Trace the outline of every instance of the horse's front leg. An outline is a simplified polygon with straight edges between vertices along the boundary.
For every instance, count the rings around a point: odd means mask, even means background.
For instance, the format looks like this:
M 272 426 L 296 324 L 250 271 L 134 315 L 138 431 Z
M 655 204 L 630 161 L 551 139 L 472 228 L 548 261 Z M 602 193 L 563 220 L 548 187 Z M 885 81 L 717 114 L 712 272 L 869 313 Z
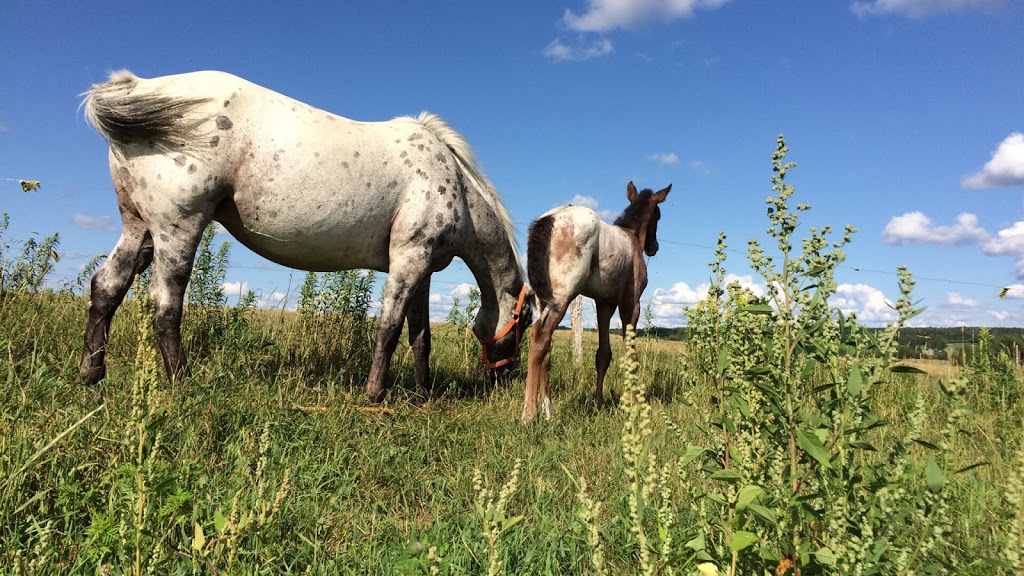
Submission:
M 425 400 L 429 399 L 432 386 L 430 379 L 429 360 L 431 349 L 431 336 L 429 322 L 429 298 L 430 278 L 426 277 L 412 295 L 407 313 L 409 333 L 409 342 L 413 352 L 414 360 L 415 380 L 417 388 L 417 394 Z
M 597 375 L 595 395 L 595 401 L 598 411 L 603 407 L 603 384 L 612 356 L 609 333 L 610 325 L 610 320 L 615 310 L 615 306 L 597 300 L 596 305 L 599 343 L 595 358 L 595 363 Z
M 374 402 L 382 401 L 387 391 L 386 381 L 391 359 L 399 341 L 402 326 L 413 294 L 426 277 L 428 271 L 424 265 L 414 269 L 410 266 L 397 265 L 396 259 L 392 256 L 391 269 L 386 284 L 382 302 L 381 315 L 378 328 L 374 355 L 365 391 L 370 400 Z

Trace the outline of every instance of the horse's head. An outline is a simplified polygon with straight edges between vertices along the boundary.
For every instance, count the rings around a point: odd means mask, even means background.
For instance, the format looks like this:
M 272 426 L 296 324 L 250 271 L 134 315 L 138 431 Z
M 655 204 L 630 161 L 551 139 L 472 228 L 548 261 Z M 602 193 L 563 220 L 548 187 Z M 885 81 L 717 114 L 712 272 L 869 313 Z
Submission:
M 657 225 L 661 215 L 659 206 L 666 198 L 672 187 L 671 183 L 665 188 L 655 193 L 648 188 L 638 193 L 632 181 L 627 184 L 627 199 L 631 202 L 623 213 L 614 223 L 620 227 L 630 230 L 636 235 L 642 246 L 645 254 L 652 257 L 657 253 L 659 246 L 657 239 Z
M 483 347 L 483 363 L 487 368 L 496 369 L 513 366 L 519 361 L 520 343 L 532 321 L 534 302 L 536 298 L 532 288 L 524 282 L 517 297 L 505 293 L 499 294 L 495 321 L 495 313 L 482 306 L 474 325 L 474 332 Z

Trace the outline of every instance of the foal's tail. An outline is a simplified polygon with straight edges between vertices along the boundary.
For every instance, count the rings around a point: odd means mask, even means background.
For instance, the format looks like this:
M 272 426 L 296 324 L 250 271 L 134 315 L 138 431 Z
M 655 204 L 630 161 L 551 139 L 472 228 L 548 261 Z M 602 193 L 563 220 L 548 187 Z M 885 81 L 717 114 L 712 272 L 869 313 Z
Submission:
M 552 296 L 552 290 L 549 275 L 550 243 L 554 225 L 554 218 L 549 215 L 540 218 L 532 223 L 529 228 L 527 237 L 528 275 L 529 281 L 537 296 L 542 301 L 549 301 Z
M 195 108 L 209 100 L 209 98 L 190 98 L 166 95 L 157 90 L 141 90 L 139 86 L 141 79 L 129 71 L 123 70 L 110 73 L 108 81 L 94 85 L 84 93 L 82 105 L 86 119 L 113 147 L 134 142 L 152 142 L 168 149 L 172 144 L 179 149 L 194 142 L 198 135 L 198 126 L 203 120 L 188 116 Z

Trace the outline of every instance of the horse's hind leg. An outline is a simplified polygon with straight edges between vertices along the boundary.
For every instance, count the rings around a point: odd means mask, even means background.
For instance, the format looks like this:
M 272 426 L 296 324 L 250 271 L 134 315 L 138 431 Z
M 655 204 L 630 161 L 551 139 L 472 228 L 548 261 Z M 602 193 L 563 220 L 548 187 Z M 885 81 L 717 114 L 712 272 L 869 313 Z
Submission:
M 522 420 L 527 423 L 535 420 L 537 413 L 537 394 L 539 386 L 544 400 L 544 412 L 546 417 L 550 419 L 554 414 L 554 407 L 550 397 L 549 381 L 550 377 L 550 367 L 553 333 L 567 311 L 571 297 L 568 301 L 551 303 L 546 305 L 531 329 L 531 336 Z
M 90 304 L 84 339 L 84 344 L 80 367 L 79 381 L 95 384 L 105 376 L 105 350 L 112 318 L 125 296 L 135 275 L 145 270 L 151 263 L 153 256 L 153 244 L 144 224 L 137 214 L 126 212 L 122 214 L 123 228 L 121 237 L 105 262 L 94 275 L 91 282 Z
M 195 213 L 191 218 L 169 219 L 165 218 L 157 221 L 173 224 L 151 228 L 154 241 L 153 273 L 149 293 L 153 308 L 156 339 L 163 358 L 168 380 L 175 381 L 185 377 L 189 374 L 186 358 L 181 343 L 181 322 L 185 290 L 190 277 L 198 244 L 209 218 Z
M 429 359 L 431 348 L 431 337 L 429 323 L 429 291 L 430 281 L 428 276 L 420 284 L 411 298 L 407 314 L 409 333 L 409 342 L 413 352 L 415 377 L 418 395 L 422 396 L 424 400 L 428 399 L 431 391 L 429 364 Z

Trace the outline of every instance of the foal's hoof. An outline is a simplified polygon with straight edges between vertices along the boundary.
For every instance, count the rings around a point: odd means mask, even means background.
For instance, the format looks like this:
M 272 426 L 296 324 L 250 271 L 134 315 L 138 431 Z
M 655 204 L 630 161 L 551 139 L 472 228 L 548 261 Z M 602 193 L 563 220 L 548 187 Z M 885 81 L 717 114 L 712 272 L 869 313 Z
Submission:
M 76 384 L 94 385 L 101 381 L 105 376 L 105 366 L 90 366 L 81 368 Z
M 531 407 L 524 406 L 521 419 L 523 424 L 529 424 L 533 423 L 536 419 L 537 414 L 537 410 L 535 406 Z
M 367 385 L 365 392 L 366 396 L 370 402 L 375 404 L 383 402 L 386 395 L 386 391 L 383 387 L 377 388 Z

